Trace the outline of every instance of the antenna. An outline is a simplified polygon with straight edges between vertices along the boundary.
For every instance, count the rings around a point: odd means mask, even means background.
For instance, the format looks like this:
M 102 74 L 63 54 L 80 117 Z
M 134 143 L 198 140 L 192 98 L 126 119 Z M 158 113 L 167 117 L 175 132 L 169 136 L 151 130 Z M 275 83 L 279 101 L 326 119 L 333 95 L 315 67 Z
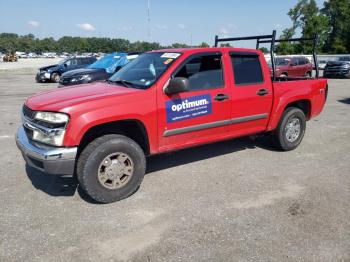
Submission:
M 150 0 L 147 0 L 147 14 L 148 30 L 148 37 L 151 38 L 151 34 L 150 21 L 151 23 L 150 14 Z

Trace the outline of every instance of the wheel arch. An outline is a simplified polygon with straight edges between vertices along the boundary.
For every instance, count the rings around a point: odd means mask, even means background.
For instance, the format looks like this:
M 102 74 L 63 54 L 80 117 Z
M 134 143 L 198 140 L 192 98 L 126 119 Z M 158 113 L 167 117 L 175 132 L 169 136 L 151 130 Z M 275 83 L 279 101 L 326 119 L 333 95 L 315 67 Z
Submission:
M 80 154 L 83 149 L 91 142 L 97 138 L 109 134 L 118 134 L 123 135 L 133 140 L 138 143 L 146 155 L 150 155 L 150 150 L 149 139 L 146 127 L 140 120 L 134 119 L 128 119 L 122 120 L 113 121 L 95 125 L 89 128 L 83 135 L 78 146 L 78 154 Z
M 284 107 L 279 107 L 277 113 L 273 114 L 268 126 L 267 131 L 271 131 L 275 129 L 280 121 L 282 116 L 286 109 L 293 107 L 301 109 L 305 115 L 307 121 L 311 118 L 312 106 L 310 99 L 306 99 L 302 98 L 304 99 L 300 99 L 289 101 L 288 101 Z
M 284 109 L 283 112 L 287 109 L 291 107 L 295 107 L 301 109 L 305 115 L 306 119 L 309 120 L 311 116 L 311 101 L 307 99 L 301 99 L 303 100 L 298 100 L 288 103 Z

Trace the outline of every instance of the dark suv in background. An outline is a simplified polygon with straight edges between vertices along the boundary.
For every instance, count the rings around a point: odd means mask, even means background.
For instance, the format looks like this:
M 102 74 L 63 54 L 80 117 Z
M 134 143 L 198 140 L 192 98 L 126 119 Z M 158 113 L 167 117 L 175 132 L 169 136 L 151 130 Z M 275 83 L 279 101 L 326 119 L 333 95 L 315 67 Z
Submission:
M 341 57 L 337 60 L 339 61 L 328 61 L 325 67 L 324 72 L 324 77 L 328 77 L 326 78 L 333 77 L 343 77 L 350 78 L 350 56 L 348 57 Z
M 68 71 L 81 68 L 84 68 L 89 65 L 93 63 L 97 60 L 96 58 L 91 56 L 92 57 L 73 57 L 65 59 L 59 62 L 58 64 L 44 67 L 40 68 L 35 78 L 37 82 L 45 82 L 50 81 L 58 83 L 62 74 Z

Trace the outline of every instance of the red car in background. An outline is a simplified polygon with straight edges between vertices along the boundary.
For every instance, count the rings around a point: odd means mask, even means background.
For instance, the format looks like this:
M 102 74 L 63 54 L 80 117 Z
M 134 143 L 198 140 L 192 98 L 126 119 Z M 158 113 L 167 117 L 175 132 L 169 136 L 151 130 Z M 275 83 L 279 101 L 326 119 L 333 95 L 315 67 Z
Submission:
M 276 69 L 275 76 L 278 77 L 306 77 L 310 78 L 312 75 L 313 66 L 311 62 L 305 57 L 299 56 L 301 57 L 278 57 L 275 59 Z M 271 61 L 269 64 L 271 69 Z M 272 68 L 271 70 L 270 69 L 272 75 Z

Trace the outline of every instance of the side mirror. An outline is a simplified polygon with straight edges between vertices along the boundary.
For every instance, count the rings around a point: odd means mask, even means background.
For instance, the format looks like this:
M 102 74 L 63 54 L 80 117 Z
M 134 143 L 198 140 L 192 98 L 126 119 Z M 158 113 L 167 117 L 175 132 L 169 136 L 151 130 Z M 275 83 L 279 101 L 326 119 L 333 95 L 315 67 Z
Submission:
M 298 65 L 295 63 L 290 63 L 290 67 L 291 65 L 292 67 Z
M 185 92 L 189 91 L 189 82 L 187 78 L 181 77 L 171 78 L 168 84 L 164 89 L 164 93 L 167 95 L 177 94 L 178 93 Z
M 68 64 L 64 63 L 64 67 L 67 67 L 67 65 Z

